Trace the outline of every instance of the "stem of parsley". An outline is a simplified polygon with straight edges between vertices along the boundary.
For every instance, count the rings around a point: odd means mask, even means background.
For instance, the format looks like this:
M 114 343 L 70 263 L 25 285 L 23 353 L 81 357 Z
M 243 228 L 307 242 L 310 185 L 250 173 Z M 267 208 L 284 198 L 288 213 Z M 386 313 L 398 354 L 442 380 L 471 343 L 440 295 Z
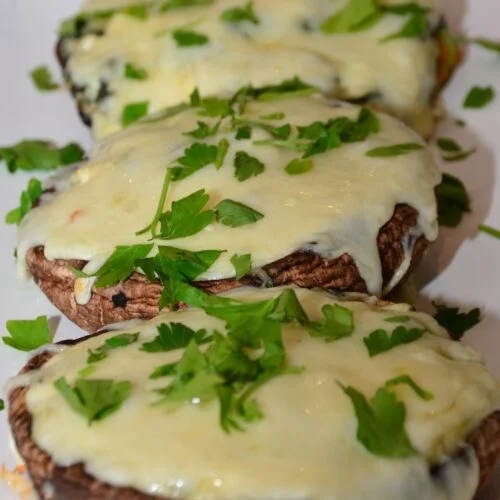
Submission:
M 169 168 L 166 173 L 161 192 L 156 212 L 152 221 L 149 225 L 134 234 L 141 235 L 151 230 L 152 236 L 154 239 L 157 235 L 156 228 L 161 217 L 166 200 L 171 180 L 172 180 L 172 170 Z
M 479 227 L 479 231 L 490 235 L 496 238 L 500 239 L 500 230 L 498 230 L 490 226 L 486 225 L 480 225 Z

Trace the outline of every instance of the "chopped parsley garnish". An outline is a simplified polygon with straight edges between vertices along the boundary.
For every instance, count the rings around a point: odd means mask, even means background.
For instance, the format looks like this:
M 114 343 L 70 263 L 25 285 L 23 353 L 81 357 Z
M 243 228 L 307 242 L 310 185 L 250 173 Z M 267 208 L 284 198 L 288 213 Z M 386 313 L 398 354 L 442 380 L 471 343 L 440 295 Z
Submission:
M 401 38 L 423 38 L 428 33 L 429 27 L 425 15 L 420 13 L 414 13 L 410 18 L 405 24 L 400 31 L 397 32 L 382 39 L 381 42 L 386 42 Z
M 459 307 L 451 307 L 433 302 L 436 312 L 434 316 L 435 320 L 443 327 L 445 328 L 453 340 L 460 340 L 465 333 L 481 321 L 481 312 L 479 308 L 475 308 L 466 313 L 461 313 Z
M 341 385 L 342 389 L 352 402 L 358 422 L 357 437 L 359 442 L 373 455 L 391 458 L 404 458 L 417 454 L 410 441 L 405 429 L 406 411 L 405 405 L 397 399 L 395 394 L 385 387 L 379 388 L 374 396 L 368 401 L 362 393 L 352 387 L 345 387 Z
M 410 153 L 412 151 L 420 150 L 424 148 L 421 144 L 415 143 L 403 143 L 390 146 L 374 148 L 366 152 L 366 156 L 371 157 L 391 157 L 403 155 Z
M 214 0 L 164 0 L 161 4 L 160 11 L 163 12 L 173 9 L 192 7 L 198 6 L 211 5 L 214 3 Z
M 126 333 L 122 333 L 109 338 L 105 340 L 104 344 L 94 350 L 89 349 L 87 363 L 91 364 L 99 362 L 106 358 L 108 356 L 108 352 L 115 349 L 128 346 L 136 342 L 139 337 L 139 333 L 134 333 L 130 334 Z
M 254 177 L 264 172 L 265 166 L 261 161 L 245 152 L 246 151 L 238 151 L 235 156 L 234 161 L 235 173 L 235 177 L 241 182 L 242 182 L 252 177 Z
M 430 9 L 419 4 L 414 2 L 405 3 L 390 5 L 383 5 L 382 8 L 384 12 L 398 15 L 415 14 L 424 14 L 428 13 Z
M 33 320 L 10 320 L 6 322 L 6 328 L 10 336 L 1 337 L 4 343 L 15 349 L 28 352 L 51 342 L 52 340 L 52 335 L 50 331 L 49 324 L 46 316 L 40 316 Z
M 95 284 L 96 288 L 101 288 L 115 285 L 129 278 L 136 268 L 136 264 L 137 260 L 145 258 L 153 248 L 153 244 L 140 244 L 131 246 L 117 246 L 114 252 L 107 260 L 100 269 L 90 276 L 76 269 L 70 268 L 75 275 L 84 278 L 97 277 Z
M 125 66 L 124 73 L 124 75 L 126 78 L 138 80 L 144 80 L 148 78 L 148 74 L 147 71 L 136 66 L 133 63 L 127 62 Z
M 181 238 L 187 237 L 198 233 L 215 221 L 215 212 L 212 210 L 202 210 L 209 201 L 209 196 L 203 189 L 193 193 L 182 199 L 172 202 L 171 210 L 162 214 L 159 220 L 160 224 L 160 234 L 155 238 L 166 240 Z
M 260 101 L 273 101 L 314 94 L 320 92 L 317 88 L 304 82 L 299 77 L 295 77 L 284 81 L 277 85 L 262 87 L 253 91 L 253 97 Z
M 55 387 L 74 411 L 84 417 L 90 426 L 95 421 L 102 420 L 116 411 L 121 407 L 123 403 L 130 395 L 132 387 L 130 381 L 124 381 L 116 382 L 112 380 L 77 379 L 74 388 L 70 386 L 63 376 L 54 383 Z
M 84 157 L 84 152 L 82 148 L 74 143 L 70 143 L 59 149 L 53 144 L 47 141 L 39 140 L 26 140 L 9 147 L 0 147 L 0 160 L 5 162 L 9 172 L 13 173 L 19 170 L 27 171 L 40 170 L 53 170 L 59 167 L 68 165 L 79 162 Z
M 8 212 L 5 217 L 5 222 L 8 224 L 19 224 L 28 212 L 32 209 L 34 205 L 43 193 L 43 188 L 41 182 L 38 180 L 33 178 L 29 180 L 27 188 L 21 193 L 20 200 L 20 206 Z
M 178 29 L 173 31 L 172 35 L 174 39 L 179 47 L 187 47 L 204 45 L 209 43 L 209 38 L 204 34 L 189 30 L 183 29 Z
M 0 399 L 0 411 L 3 411 L 5 408 L 5 403 L 3 399 Z
M 479 231 L 494 237 L 498 239 L 500 239 L 500 230 L 494 228 L 490 226 L 483 224 L 482 224 L 478 227 Z
M 223 166 L 229 147 L 229 143 L 227 139 L 224 138 L 219 141 L 218 146 L 218 152 L 214 163 L 217 170 L 218 170 Z
M 231 257 L 230 261 L 234 267 L 236 275 L 236 279 L 238 280 L 242 278 L 251 272 L 252 266 L 252 261 L 251 254 L 246 254 L 240 255 L 236 254 Z
M 218 203 L 215 209 L 218 222 L 229 227 L 238 227 L 256 222 L 264 217 L 264 215 L 257 211 L 241 203 L 229 199 L 225 199 Z
M 311 160 L 303 159 L 295 159 L 286 164 L 285 171 L 290 175 L 299 175 L 308 172 L 313 169 L 314 165 Z
M 147 352 L 166 352 L 187 347 L 189 343 L 193 340 L 199 345 L 212 341 L 212 337 L 207 335 L 207 331 L 203 329 L 196 331 L 181 323 L 161 323 L 157 328 L 158 334 L 153 341 L 142 344 L 141 350 Z
M 192 131 L 186 132 L 182 135 L 191 136 L 198 139 L 208 138 L 206 137 L 215 136 L 218 132 L 220 127 L 221 121 L 218 121 L 215 125 L 211 126 L 205 122 L 201 121 L 197 122 L 198 127 Z
M 246 125 L 239 127 L 235 136 L 236 140 L 244 140 L 251 139 L 252 134 L 252 130 L 250 126 Z
M 485 107 L 493 101 L 495 97 L 495 92 L 494 88 L 490 86 L 486 87 L 474 86 L 470 90 L 465 99 L 463 104 L 464 108 L 475 109 L 481 109 Z
M 39 91 L 46 92 L 53 91 L 59 89 L 60 85 L 54 81 L 53 77 L 50 72 L 49 68 L 45 66 L 39 66 L 30 71 L 30 75 L 34 84 Z
M 422 399 L 426 401 L 430 401 L 430 400 L 434 399 L 434 395 L 431 393 L 421 388 L 410 376 L 406 375 L 402 375 L 389 380 L 385 383 L 385 387 L 388 388 L 403 384 L 408 386 Z
M 124 128 L 129 126 L 133 123 L 137 121 L 148 114 L 149 110 L 149 101 L 143 101 L 139 102 L 131 103 L 125 106 L 122 113 L 121 121 Z
M 267 114 L 269 115 L 263 115 L 259 117 L 260 119 L 265 120 L 281 120 L 285 118 L 285 113 L 281 112 L 276 112 L 278 113 Z
M 450 162 L 463 160 L 467 158 L 476 152 L 475 148 L 468 150 L 463 150 L 461 146 L 453 139 L 449 138 L 438 138 L 437 143 L 439 149 L 443 152 L 442 159 Z
M 441 226 L 450 227 L 454 227 L 458 226 L 462 219 L 464 213 L 468 213 L 471 211 L 470 204 L 470 199 L 464 184 L 460 179 L 449 174 L 444 173 L 440 184 L 435 189 L 438 207 L 438 221 Z
M 474 38 L 470 38 L 466 40 L 467 42 L 475 44 L 480 46 L 485 49 L 500 53 L 500 42 L 498 42 L 488 39 L 480 37 L 476 37 Z
M 354 325 L 353 312 L 349 309 L 337 304 L 333 305 L 327 304 L 322 307 L 322 313 L 325 318 L 323 321 L 313 322 L 306 323 L 309 334 L 313 337 L 321 338 L 328 342 L 332 342 L 350 336 L 354 331 Z
M 348 33 L 363 30 L 368 28 L 378 21 L 381 15 L 380 7 L 377 0 L 349 0 L 344 8 L 340 11 L 327 18 L 321 25 L 321 29 L 324 33 L 329 34 Z
M 197 141 L 184 150 L 184 154 L 185 155 L 174 161 L 178 164 L 171 167 L 172 173 L 172 179 L 176 181 L 187 177 L 204 167 L 214 163 L 216 161 L 218 153 L 218 147 L 216 146 L 198 142 Z
M 407 328 L 403 326 L 397 326 L 390 335 L 385 329 L 378 329 L 374 331 L 366 337 L 363 340 L 371 358 L 373 357 L 393 349 L 401 345 L 408 344 L 420 339 L 426 330 L 417 328 Z
M 253 24 L 258 25 L 259 21 L 253 9 L 253 1 L 249 0 L 244 7 L 235 7 L 224 10 L 221 16 L 221 19 L 229 23 L 239 23 L 247 21 Z
M 395 323 L 407 323 L 411 319 L 410 317 L 405 315 L 400 315 L 402 316 L 395 316 L 388 318 L 385 319 L 386 322 Z

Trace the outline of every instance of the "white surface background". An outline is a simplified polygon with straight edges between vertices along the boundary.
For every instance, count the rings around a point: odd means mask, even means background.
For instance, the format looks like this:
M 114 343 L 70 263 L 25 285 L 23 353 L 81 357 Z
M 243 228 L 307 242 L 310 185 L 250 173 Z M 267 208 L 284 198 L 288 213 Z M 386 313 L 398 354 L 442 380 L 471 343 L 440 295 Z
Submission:
M 466 341 L 480 350 L 491 368 L 500 376 L 500 241 L 476 232 L 478 224 L 484 222 L 500 228 L 500 183 L 497 173 L 500 166 L 500 56 L 472 46 L 464 64 L 445 93 L 445 101 L 450 117 L 442 123 L 436 136 L 454 136 L 465 148 L 477 147 L 479 151 L 465 162 L 447 164 L 442 167 L 465 181 L 472 199 L 473 211 L 457 230 L 443 230 L 438 241 L 428 254 L 417 278 L 425 287 L 418 306 L 430 310 L 430 300 L 438 299 L 467 308 L 478 306 L 483 310 L 483 320 L 467 337 Z M 42 94 L 34 89 L 28 76 L 29 70 L 40 64 L 48 64 L 58 76 L 57 64 L 53 55 L 59 20 L 77 12 L 81 0 L 0 0 L 0 145 L 8 145 L 26 138 L 49 138 L 61 144 L 72 140 L 87 148 L 91 143 L 90 136 L 80 121 L 70 97 L 65 91 Z M 13 255 L 16 229 L 0 223 L 0 330 L 8 319 L 31 319 L 44 313 L 58 322 L 61 315 L 32 284 L 19 284 L 16 280 Z M 482 36 L 500 39 L 498 24 L 500 17 L 500 0 L 442 0 L 450 24 L 455 31 L 460 30 L 471 36 Z M 0 220 L 9 209 L 18 205 L 19 196 L 30 176 L 23 174 L 9 175 L 4 167 L 0 165 Z M 475 84 L 496 86 L 498 97 L 494 104 L 483 110 L 463 111 L 461 104 L 469 88 Z M 0 344 L 0 384 L 21 367 L 27 356 Z M 6 412 L 0 414 L 0 463 L 15 464 L 8 447 Z M 57 327 L 57 338 L 81 335 L 81 331 L 63 318 Z M 500 500 L 500 466 L 493 485 L 480 496 L 481 500 Z M 14 500 L 15 496 L 0 483 L 0 500 Z M 465 128 L 455 126 L 453 118 L 462 118 L 468 123 Z

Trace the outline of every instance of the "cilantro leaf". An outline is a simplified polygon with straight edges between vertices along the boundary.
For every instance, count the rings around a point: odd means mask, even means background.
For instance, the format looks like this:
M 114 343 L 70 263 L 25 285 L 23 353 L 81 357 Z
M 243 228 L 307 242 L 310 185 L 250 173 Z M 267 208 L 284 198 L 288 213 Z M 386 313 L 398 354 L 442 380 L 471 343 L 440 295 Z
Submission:
M 124 128 L 129 126 L 133 123 L 137 121 L 148 114 L 149 110 L 149 101 L 143 101 L 139 102 L 131 103 L 125 106 L 122 112 L 121 122 Z
M 307 325 L 309 334 L 312 337 L 324 339 L 327 342 L 332 342 L 350 336 L 354 331 L 354 324 L 353 313 L 351 310 L 337 304 L 333 305 L 327 304 L 322 307 L 322 313 L 325 318 L 322 322 L 311 322 Z
M 259 21 L 253 9 L 253 1 L 249 0 L 244 7 L 237 7 L 231 8 L 224 10 L 221 16 L 221 20 L 231 23 L 239 23 L 247 21 L 253 24 L 258 25 Z
M 164 213 L 160 218 L 161 229 L 159 235 L 155 238 L 166 240 L 187 237 L 198 233 L 215 221 L 215 212 L 210 210 L 201 211 L 208 202 L 209 196 L 203 188 L 179 200 L 173 202 L 171 206 L 171 210 Z
M 80 161 L 84 155 L 83 149 L 75 143 L 70 143 L 61 148 L 58 148 L 48 141 L 38 140 L 25 140 L 11 146 L 0 148 L 0 160 L 5 162 L 9 172 L 13 173 L 19 170 L 29 171 L 36 170 L 51 170 Z
M 321 25 L 321 30 L 327 34 L 332 34 L 345 33 L 363 30 L 370 27 L 379 20 L 381 14 L 379 5 L 376 0 L 349 0 L 344 8 L 340 11 L 327 18 Z
M 127 279 L 133 273 L 136 268 L 136 261 L 146 257 L 153 248 L 154 244 L 140 244 L 131 246 L 117 246 L 114 252 L 106 261 L 100 269 L 91 275 L 85 275 L 80 272 L 81 275 L 87 277 L 96 277 L 98 278 L 95 284 L 96 288 L 101 288 L 115 285 Z
M 44 92 L 51 91 L 59 89 L 59 84 L 55 82 L 52 76 L 48 67 L 44 66 L 38 66 L 29 73 L 35 86 L 38 90 Z
M 394 393 L 383 387 L 378 389 L 374 397 L 368 402 L 363 394 L 352 387 L 340 386 L 352 402 L 358 422 L 357 437 L 359 442 L 373 455 L 391 458 L 403 458 L 411 456 L 417 453 L 413 447 L 405 430 L 406 408 L 404 404 L 398 401 Z
M 171 168 L 172 174 L 172 179 L 176 181 L 184 179 L 204 167 L 214 163 L 216 161 L 218 153 L 218 146 L 210 145 L 203 143 L 196 142 L 184 150 L 184 155 L 175 161 L 180 164 Z
M 95 363 L 101 361 L 107 357 L 109 351 L 119 348 L 128 346 L 137 341 L 139 337 L 139 333 L 134 333 L 130 334 L 125 333 L 116 335 L 105 340 L 104 344 L 99 347 L 94 351 L 89 349 L 89 355 L 87 361 L 90 364 Z
M 308 160 L 300 159 L 296 158 L 288 163 L 285 168 L 285 171 L 290 175 L 299 175 L 307 172 L 313 169 L 314 165 L 312 161 Z
M 494 88 L 490 86 L 486 87 L 474 86 L 470 90 L 465 99 L 463 104 L 464 108 L 475 109 L 481 109 L 485 107 L 493 101 L 495 97 L 495 92 Z
M 407 154 L 412 151 L 420 150 L 424 148 L 421 144 L 415 143 L 403 143 L 390 146 L 375 148 L 370 150 L 365 153 L 367 157 L 391 157 L 403 155 Z
M 217 221 L 222 224 L 231 227 L 238 227 L 256 222 L 264 217 L 264 215 L 241 203 L 229 199 L 225 199 L 218 203 L 215 209 L 217 217 Z
M 198 345 L 206 343 L 211 341 L 211 337 L 207 337 L 207 331 L 203 329 L 196 331 L 181 323 L 161 323 L 157 328 L 158 334 L 153 341 L 142 344 L 141 350 L 147 352 L 166 352 L 186 347 L 193 339 Z
M 250 273 L 252 268 L 252 261 L 251 254 L 246 254 L 240 255 L 236 254 L 231 257 L 230 261 L 233 265 L 235 269 L 236 275 L 236 279 L 238 280 Z
M 124 76 L 129 79 L 142 80 L 148 79 L 148 75 L 147 71 L 136 66 L 132 63 L 131 62 L 127 62 L 125 66 L 124 72 Z
M 74 387 L 70 386 L 63 376 L 54 383 L 55 387 L 74 411 L 78 413 L 86 419 L 89 425 L 96 421 L 102 420 L 118 410 L 126 399 L 130 396 L 131 390 L 131 383 L 127 381 L 116 382 L 112 380 L 77 379 Z
M 411 16 L 410 18 L 402 28 L 401 30 L 393 34 L 383 38 L 380 42 L 386 42 L 401 38 L 421 38 L 425 37 L 429 30 L 428 22 L 427 21 L 425 15 L 418 13 Z
M 466 313 L 461 313 L 459 307 L 452 307 L 432 302 L 436 310 L 434 317 L 437 322 L 446 329 L 452 339 L 456 340 L 460 340 L 466 332 L 472 328 L 481 321 L 481 312 L 479 308 L 475 308 Z
M 183 29 L 177 29 L 173 31 L 172 35 L 174 39 L 179 47 L 187 47 L 204 45 L 209 42 L 209 38 L 204 34 L 189 30 Z
M 33 320 L 10 320 L 6 322 L 6 328 L 10 335 L 2 337 L 3 342 L 15 349 L 28 352 L 33 350 L 52 341 L 52 335 L 50 331 L 48 321 L 46 316 L 40 316 Z
M 388 388 L 396 386 L 402 384 L 408 385 L 420 398 L 426 401 L 430 401 L 430 400 L 434 399 L 434 395 L 431 393 L 421 388 L 410 376 L 406 375 L 402 375 L 389 380 L 385 383 L 385 387 Z
M 265 168 L 264 164 L 256 158 L 250 155 L 244 151 L 238 151 L 235 156 L 234 161 L 235 173 L 235 177 L 241 182 L 258 175 L 264 172 Z
M 41 182 L 34 178 L 29 180 L 27 188 L 21 193 L 20 200 L 20 206 L 8 212 L 5 217 L 5 222 L 8 224 L 19 224 L 26 215 L 33 207 L 42 194 L 43 190 Z
M 435 189 L 438 207 L 438 221 L 441 226 L 450 227 L 454 227 L 458 226 L 462 219 L 464 213 L 469 213 L 471 210 L 470 203 L 470 199 L 464 184 L 461 180 L 447 173 L 443 173 L 442 180 L 440 184 Z
M 368 336 L 363 339 L 369 353 L 370 358 L 388 351 L 400 345 L 411 343 L 418 340 L 423 336 L 425 329 L 414 328 L 408 329 L 403 326 L 399 326 L 394 329 L 390 336 L 387 331 L 382 329 L 375 330 Z
M 500 239 L 500 230 L 499 230 L 487 225 L 482 224 L 478 227 L 479 231 L 494 237 L 495 238 Z

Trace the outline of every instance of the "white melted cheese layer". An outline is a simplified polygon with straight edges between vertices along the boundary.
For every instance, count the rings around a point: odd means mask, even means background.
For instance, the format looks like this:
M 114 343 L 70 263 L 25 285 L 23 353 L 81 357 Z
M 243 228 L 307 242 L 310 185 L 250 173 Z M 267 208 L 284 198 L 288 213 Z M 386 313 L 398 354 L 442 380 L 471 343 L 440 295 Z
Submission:
M 271 137 L 265 132 L 253 128 L 252 140 L 237 141 L 233 132 L 223 132 L 230 144 L 224 165 L 219 171 L 210 165 L 185 179 L 172 183 L 166 206 L 202 188 L 210 195 L 209 208 L 228 198 L 244 204 L 265 215 L 255 223 L 233 228 L 215 222 L 191 237 L 160 242 L 190 250 L 226 250 L 200 279 L 219 279 L 235 276 L 230 256 L 251 253 L 254 268 L 259 268 L 307 246 L 328 259 L 347 253 L 353 257 L 371 294 L 381 294 L 382 278 L 377 239 L 380 228 L 392 217 L 396 203 L 407 203 L 420 212 L 416 232 L 431 241 L 437 236 L 436 205 L 433 188 L 440 181 L 440 174 L 427 148 L 392 158 L 369 158 L 364 153 L 373 148 L 411 142 L 423 143 L 417 135 L 400 122 L 385 115 L 379 115 L 382 130 L 361 142 L 348 144 L 312 157 L 314 168 L 306 174 L 291 176 L 283 168 L 300 153 L 283 148 L 254 145 L 252 141 Z M 136 236 L 135 232 L 150 224 L 156 210 L 166 169 L 194 141 L 182 133 L 195 129 L 200 118 L 192 109 L 171 119 L 135 126 L 111 137 L 97 145 L 88 166 L 79 169 L 64 184 L 69 187 L 51 200 L 30 212 L 20 226 L 18 245 L 18 261 L 21 272 L 25 271 L 25 255 L 30 248 L 43 244 L 47 259 L 82 259 L 90 261 L 86 271 L 94 273 L 118 245 L 129 245 L 146 242 L 151 235 Z M 274 102 L 250 102 L 243 118 L 256 121 L 263 115 L 284 112 L 286 117 L 272 125 L 288 123 L 301 126 L 342 116 L 356 119 L 360 109 L 353 107 L 334 107 L 321 97 L 307 97 Z M 233 160 L 238 150 L 244 150 L 265 164 L 265 172 L 242 182 L 236 180 Z M 216 144 L 220 139 L 220 135 L 201 141 Z
M 263 420 L 247 425 L 245 431 L 226 434 L 219 425 L 219 406 L 216 401 L 201 408 L 187 404 L 180 406 L 150 406 L 158 398 L 152 391 L 169 385 L 170 377 L 149 381 L 148 376 L 157 366 L 178 360 L 183 352 L 148 353 L 139 351 L 141 342 L 151 341 L 156 335 L 156 325 L 162 322 L 181 322 L 194 329 L 223 330 L 223 323 L 197 310 L 163 314 L 140 328 L 130 328 L 128 332 L 141 332 L 138 343 L 109 352 L 108 358 L 96 364 L 92 379 L 131 380 L 132 395 L 115 414 L 90 426 L 63 401 L 52 383 L 63 375 L 73 384 L 79 370 L 85 366 L 89 348 L 94 350 L 117 331 L 93 338 L 54 356 L 34 377 L 26 398 L 32 416 L 34 440 L 62 467 L 83 461 L 89 473 L 114 485 L 135 487 L 148 493 L 191 500 L 206 499 L 371 499 L 398 500 L 471 499 L 478 483 L 478 464 L 470 450 L 462 460 L 446 461 L 456 453 L 467 434 L 499 405 L 500 385 L 483 364 L 478 353 L 466 345 L 451 341 L 430 316 L 406 311 L 400 306 L 378 307 L 359 302 L 343 302 L 354 314 L 355 333 L 350 337 L 331 343 L 312 338 L 297 324 L 283 324 L 283 337 L 289 363 L 306 367 L 302 374 L 277 377 L 264 385 L 254 394 L 264 415 Z M 387 459 L 370 454 L 356 439 L 357 422 L 351 402 L 337 383 L 354 387 L 370 399 L 387 380 L 405 374 L 435 397 L 429 401 L 421 400 L 408 386 L 400 385 L 393 389 L 408 411 L 405 427 L 412 444 L 419 454 L 406 459 Z M 389 317 L 404 313 L 412 318 L 406 326 L 426 327 L 430 330 L 419 340 L 370 359 L 362 339 L 377 328 L 392 329 L 397 325 L 384 321 Z M 310 319 L 321 320 L 321 306 L 337 302 L 325 292 L 295 290 Z M 232 293 L 233 298 L 256 301 L 277 296 L 280 289 Z M 429 472 L 429 463 L 446 463 L 439 475 L 432 477 Z
M 298 75 L 331 96 L 347 99 L 358 99 L 370 96 L 383 109 L 401 118 L 425 135 L 429 134 L 433 121 L 430 101 L 436 85 L 436 46 L 432 38 L 398 38 L 382 43 L 382 39 L 400 31 L 410 19 L 409 15 L 385 15 L 372 28 L 354 33 L 326 35 L 319 28 L 322 22 L 345 6 L 345 0 L 253 0 L 253 9 L 260 22 L 257 26 L 249 22 L 232 25 L 219 19 L 226 9 L 246 6 L 247 0 L 216 0 L 213 5 L 170 10 L 164 14 L 151 15 L 146 21 L 121 14 L 114 15 L 107 24 L 103 35 L 90 34 L 69 44 L 70 57 L 66 68 L 74 84 L 84 87 L 87 98 L 93 101 L 99 96 L 102 81 L 106 82 L 111 95 L 98 105 L 93 117 L 93 130 L 96 137 L 102 137 L 121 128 L 122 109 L 131 102 L 149 101 L 149 111 L 154 112 L 187 99 L 193 88 L 198 87 L 202 95 L 231 93 L 246 85 L 262 86 L 275 84 Z M 210 43 L 199 46 L 178 46 L 171 33 L 180 27 L 207 35 Z M 124 67 L 127 62 L 146 70 L 149 78 L 140 81 L 124 78 Z M 424 0 L 418 4 L 429 5 Z

